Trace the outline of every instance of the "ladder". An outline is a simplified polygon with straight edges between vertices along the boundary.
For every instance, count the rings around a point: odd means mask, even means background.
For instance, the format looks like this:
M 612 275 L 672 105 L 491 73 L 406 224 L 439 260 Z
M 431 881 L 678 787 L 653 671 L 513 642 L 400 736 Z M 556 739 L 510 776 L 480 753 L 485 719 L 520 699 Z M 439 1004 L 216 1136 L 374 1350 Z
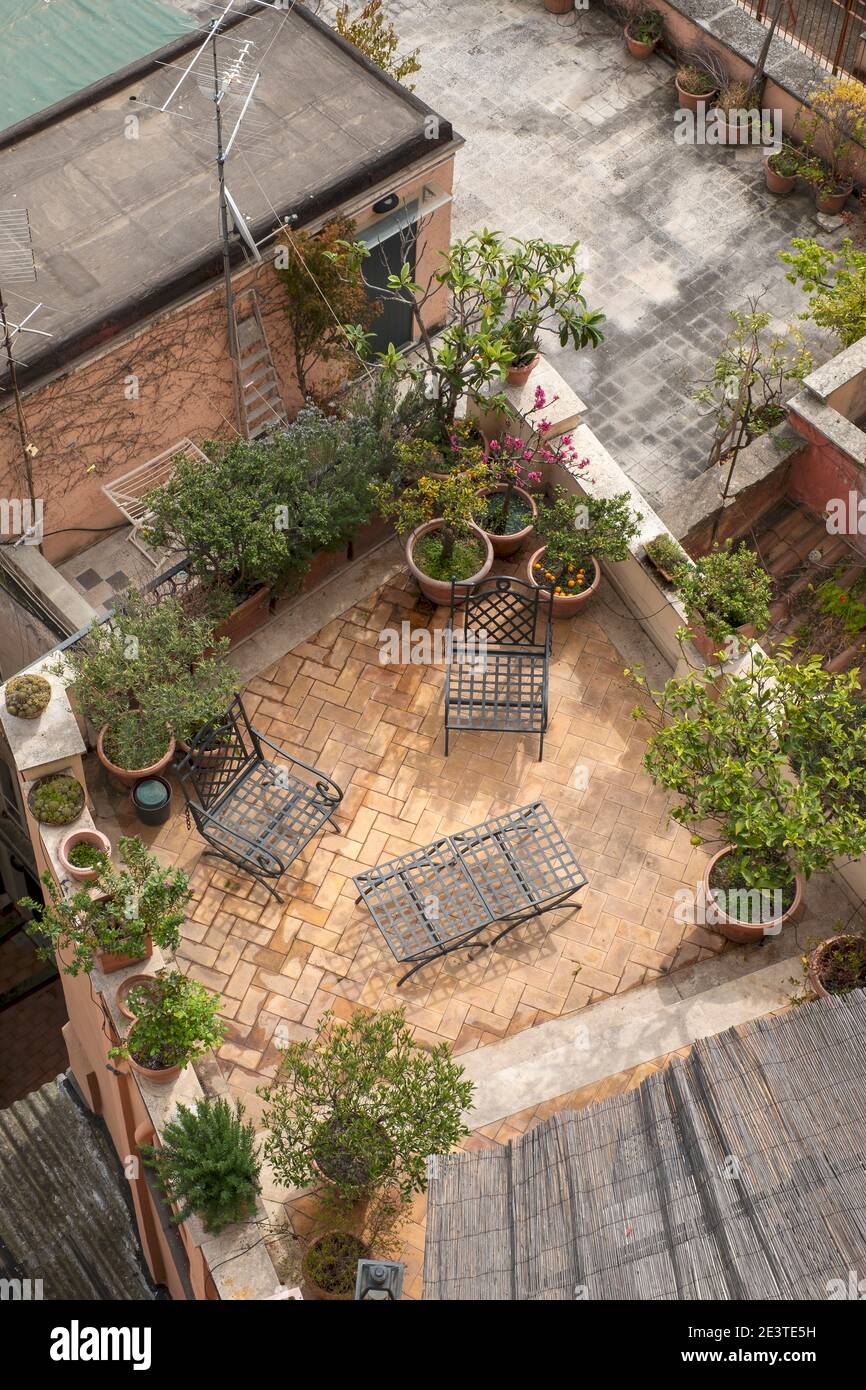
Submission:
M 247 439 L 255 439 L 277 426 L 286 424 L 286 414 L 270 349 L 266 338 L 255 290 L 249 290 L 239 297 L 235 310 L 235 317 L 243 430 Z

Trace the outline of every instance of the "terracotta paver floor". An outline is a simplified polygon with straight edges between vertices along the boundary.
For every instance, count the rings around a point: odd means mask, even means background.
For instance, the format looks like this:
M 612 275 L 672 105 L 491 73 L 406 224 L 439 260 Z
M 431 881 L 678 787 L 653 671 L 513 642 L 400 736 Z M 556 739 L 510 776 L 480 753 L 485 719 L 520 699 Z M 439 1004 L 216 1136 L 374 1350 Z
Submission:
M 504 734 L 455 734 L 449 759 L 443 756 L 441 666 L 379 664 L 382 630 L 443 624 L 445 615 L 420 601 L 407 575 L 385 586 L 294 650 L 249 685 L 244 700 L 258 727 L 334 777 L 346 792 L 337 819 L 341 831 L 318 836 L 282 881 L 283 906 L 241 872 L 199 855 L 203 845 L 178 808 L 170 823 L 151 833 L 132 823 L 124 802 L 94 779 L 97 810 L 156 843 L 163 857 L 192 870 L 195 898 L 179 956 L 192 973 L 221 994 L 229 1034 L 219 1054 L 227 1083 L 258 1114 L 255 1086 L 278 1064 L 280 1044 L 306 1036 L 326 1009 L 346 1018 L 357 1004 L 380 1010 L 403 1001 L 418 1041 L 431 1045 L 445 1038 L 458 1053 L 492 1042 L 723 949 L 722 937 L 675 921 L 672 894 L 685 884 L 696 885 L 703 859 L 680 828 L 668 826 L 664 800 L 641 771 L 646 729 L 629 718 L 636 697 L 622 676 L 623 660 L 605 636 L 592 605 L 576 619 L 555 623 L 550 720 L 543 763 L 537 762 L 537 739 Z M 461 951 L 427 966 L 398 990 L 399 969 L 364 907 L 355 907 L 352 874 L 433 839 L 539 798 L 544 800 L 590 878 L 578 902 L 517 929 L 495 949 L 471 960 Z

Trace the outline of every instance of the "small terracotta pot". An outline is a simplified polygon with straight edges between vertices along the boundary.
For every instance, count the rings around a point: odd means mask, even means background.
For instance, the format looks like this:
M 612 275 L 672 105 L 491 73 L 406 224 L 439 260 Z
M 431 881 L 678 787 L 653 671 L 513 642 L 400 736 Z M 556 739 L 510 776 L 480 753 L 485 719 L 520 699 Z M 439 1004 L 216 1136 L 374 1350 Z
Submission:
M 137 973 L 127 977 L 117 988 L 116 997 L 116 1003 L 119 1011 L 123 1017 L 130 1021 L 135 1021 L 137 1016 L 127 1006 L 127 998 L 131 990 L 140 986 L 150 987 L 154 981 L 154 976 L 141 973 Z
M 727 915 L 714 898 L 709 882 L 713 868 L 720 859 L 731 852 L 731 847 L 726 847 L 714 855 L 707 865 L 702 877 L 705 902 L 714 902 L 719 918 L 718 923 L 706 923 L 709 930 L 717 931 L 728 939 L 738 943 L 749 944 L 760 942 L 767 936 L 777 935 L 784 924 L 794 918 L 800 911 L 805 880 L 799 875 L 794 876 L 795 894 L 790 907 L 778 916 L 757 924 L 743 922 L 736 918 Z
M 108 773 L 117 780 L 127 786 L 131 787 L 138 781 L 157 774 L 167 767 L 175 755 L 176 745 L 174 737 L 169 738 L 167 750 L 161 759 L 147 768 L 133 769 L 123 769 L 111 762 L 104 750 L 104 738 L 109 726 L 105 724 L 100 730 L 97 739 L 96 749 L 98 758 Z
M 595 576 L 590 586 L 573 595 L 550 595 L 550 591 L 539 585 L 534 577 L 534 566 L 544 555 L 546 547 L 542 547 L 531 555 L 527 563 L 526 574 L 533 586 L 540 589 L 542 603 L 552 600 L 554 618 L 569 618 L 574 616 L 596 591 L 601 581 L 601 571 L 598 562 L 592 557 L 595 572 Z
M 831 193 L 822 193 L 820 187 L 816 186 L 815 193 L 815 201 L 817 210 L 823 213 L 831 215 L 837 215 L 842 212 L 849 196 L 853 190 L 853 184 L 849 184 Z
M 628 25 L 624 30 L 624 35 L 628 50 L 632 56 L 641 59 L 646 59 L 652 54 L 658 40 L 648 44 L 640 41 L 632 37 L 629 33 Z
M 125 953 L 117 952 L 97 952 L 97 961 L 100 969 L 106 974 L 116 973 L 133 965 L 141 963 L 149 959 L 153 951 L 153 944 L 152 939 L 149 935 L 144 939 L 145 953 L 140 956 L 131 956 Z
M 135 1061 L 134 1057 L 129 1056 L 128 1061 L 132 1070 L 153 1084 L 164 1085 L 174 1082 L 181 1074 L 183 1067 L 179 1065 L 158 1070 L 145 1067 Z
M 822 981 L 822 971 L 827 957 L 833 948 L 855 938 L 848 933 L 840 933 L 822 942 L 811 951 L 808 958 L 808 976 L 810 987 L 819 998 L 836 997 L 832 992 L 827 990 Z
M 416 543 L 430 532 L 440 529 L 443 523 L 441 519 L 434 519 L 418 528 L 410 535 L 405 544 L 405 552 L 407 564 L 425 597 L 436 605 L 451 604 L 451 582 L 432 579 L 421 571 L 414 562 L 413 554 Z M 486 556 L 481 568 L 477 573 L 459 582 L 465 585 L 477 583 L 488 575 L 493 563 L 494 555 L 490 540 L 480 528 L 474 525 L 470 529 L 485 544 Z
M 517 367 L 509 366 L 507 369 L 507 378 L 508 384 L 515 385 L 522 385 L 526 383 L 540 361 L 540 353 L 537 353 L 530 363 L 524 366 Z
M 80 844 L 90 845 L 110 857 L 112 847 L 109 839 L 100 830 L 80 829 L 68 832 L 61 841 L 58 850 L 58 856 L 65 871 L 71 878 L 80 882 L 86 882 L 95 880 L 99 871 L 95 868 L 79 867 L 70 862 L 68 856 L 71 849 Z
M 785 195 L 793 191 L 797 181 L 797 175 L 784 176 L 777 173 L 771 166 L 769 161 L 772 156 L 767 156 L 764 163 L 767 190 L 777 195 Z
M 571 11 L 574 7 L 574 0 L 544 0 L 545 9 L 549 12 L 555 14 L 563 14 Z
M 701 106 L 705 107 L 703 115 L 710 108 L 718 95 L 718 88 L 707 94 L 699 95 L 687 92 L 675 78 L 675 84 L 678 95 L 679 104 L 682 108 L 690 110 L 697 115 L 701 115 Z
M 531 508 L 532 520 L 518 532 L 499 535 L 488 531 L 484 532 L 493 549 L 494 556 L 498 558 L 508 557 L 518 552 L 530 536 L 537 514 L 536 503 L 530 494 L 522 488 L 515 486 L 513 492 L 521 497 Z M 498 484 L 484 490 L 487 496 L 505 494 L 507 484 Z

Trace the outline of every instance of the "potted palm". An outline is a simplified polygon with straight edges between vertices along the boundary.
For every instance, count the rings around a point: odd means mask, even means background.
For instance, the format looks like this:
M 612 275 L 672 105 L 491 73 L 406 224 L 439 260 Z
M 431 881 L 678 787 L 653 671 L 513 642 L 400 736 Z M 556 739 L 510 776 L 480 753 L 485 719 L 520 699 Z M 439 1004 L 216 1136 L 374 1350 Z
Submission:
M 96 870 L 93 879 L 68 896 L 47 871 L 41 879 L 47 894 L 42 905 L 27 897 L 19 904 L 32 912 L 35 924 L 51 945 L 43 950 L 46 959 L 52 959 L 56 951 L 62 956 L 64 973 L 72 975 L 91 971 L 97 963 L 105 973 L 112 973 L 149 957 L 155 943 L 163 950 L 174 951 L 179 944 L 181 927 L 190 896 L 188 876 L 179 869 L 166 869 L 138 838 L 120 838 L 117 851 L 122 867 L 117 869 L 104 854 L 91 866 Z
M 405 550 L 407 563 L 422 592 L 433 604 L 450 603 L 452 579 L 465 583 L 477 583 L 489 573 L 494 559 L 491 543 L 477 523 L 486 511 L 487 499 L 480 494 L 490 480 L 490 467 L 482 463 L 468 469 L 442 477 L 425 477 L 399 492 L 393 480 L 376 486 L 379 509 L 384 517 L 393 517 L 398 532 L 407 536 Z
M 707 660 L 724 649 L 734 656 L 740 651 L 740 643 L 753 638 L 767 627 L 769 620 L 769 606 L 772 596 L 772 582 L 755 553 L 743 543 L 736 547 L 730 541 L 694 561 L 679 565 L 674 572 L 674 580 L 689 617 L 691 639 Z M 730 640 L 735 634 L 739 641 L 733 648 Z
M 662 14 L 656 10 L 641 11 L 629 19 L 623 32 L 630 55 L 643 59 L 648 58 L 660 40 L 663 32 L 664 22 Z
M 111 1056 L 126 1059 L 138 1075 L 155 1084 L 167 1084 L 175 1080 L 187 1064 L 219 1045 L 224 1035 L 224 1027 L 218 1016 L 220 997 L 211 993 L 201 984 L 178 971 L 164 968 L 127 994 L 127 1004 L 134 1016 L 125 1038 L 109 1051 Z
M 539 502 L 536 529 L 544 544 L 532 554 L 527 564 L 527 577 L 553 605 L 553 617 L 572 617 L 596 591 L 601 581 L 600 559 L 620 562 L 628 557 L 631 542 L 637 534 L 642 516 L 632 511 L 628 492 L 609 498 L 576 496 L 557 486 L 552 499 Z
M 840 677 L 822 669 L 820 656 L 798 664 L 784 647 L 771 659 L 753 647 L 748 669 L 718 684 L 711 669 L 670 680 L 661 692 L 653 692 L 641 672 L 631 671 L 643 698 L 633 717 L 648 719 L 653 727 L 643 765 L 653 781 L 681 798 L 670 817 L 691 830 L 693 845 L 719 844 L 703 873 L 702 891 L 707 910 L 706 925 L 737 942 L 756 942 L 779 931 L 799 911 L 805 879 L 866 852 L 866 825 L 861 802 L 866 776 L 851 778 L 851 766 L 866 766 L 866 728 L 860 731 L 853 751 L 850 738 L 855 700 L 855 672 Z M 824 739 L 833 754 L 808 762 L 805 753 L 818 737 Z

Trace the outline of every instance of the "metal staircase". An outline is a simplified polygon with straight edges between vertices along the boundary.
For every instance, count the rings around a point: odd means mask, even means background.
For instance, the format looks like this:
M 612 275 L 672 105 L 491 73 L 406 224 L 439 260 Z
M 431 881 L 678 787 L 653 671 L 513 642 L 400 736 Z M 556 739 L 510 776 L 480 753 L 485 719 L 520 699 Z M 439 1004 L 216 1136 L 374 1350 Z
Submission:
M 239 362 L 241 406 L 244 432 L 248 439 L 256 439 L 276 426 L 286 423 L 286 414 L 271 353 L 264 330 L 256 294 L 252 289 L 239 296 L 235 309 L 235 320 Z

